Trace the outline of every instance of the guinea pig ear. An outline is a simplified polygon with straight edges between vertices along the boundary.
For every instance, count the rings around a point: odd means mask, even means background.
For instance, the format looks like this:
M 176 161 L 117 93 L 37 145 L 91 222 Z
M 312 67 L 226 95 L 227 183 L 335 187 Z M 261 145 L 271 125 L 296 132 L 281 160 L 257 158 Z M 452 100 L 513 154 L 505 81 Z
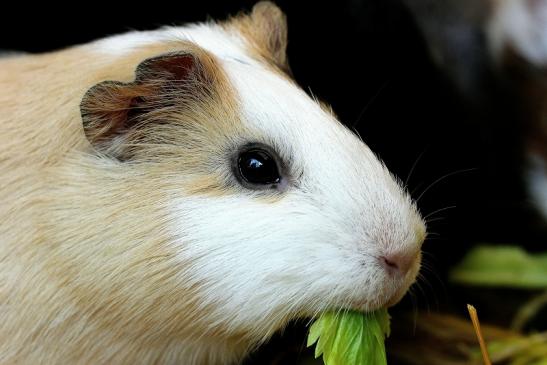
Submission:
M 112 81 L 104 81 L 92 87 L 84 96 L 80 106 L 84 132 L 88 140 L 97 150 L 120 159 L 124 159 L 125 152 L 122 147 L 130 140 L 130 134 L 135 132 L 135 125 L 141 121 L 141 115 L 166 106 L 173 102 L 173 95 L 177 92 L 187 92 L 193 85 L 202 84 L 207 79 L 196 55 L 188 53 L 171 53 L 143 61 L 137 68 L 135 81 L 128 83 Z
M 287 24 L 286 17 L 280 8 L 271 2 L 267 1 L 261 1 L 254 5 L 253 9 L 249 15 L 241 15 L 231 20 L 228 25 L 234 25 L 238 31 L 244 36 L 254 50 L 259 52 L 260 56 L 272 63 L 285 72 L 290 73 L 286 52 L 287 46 Z

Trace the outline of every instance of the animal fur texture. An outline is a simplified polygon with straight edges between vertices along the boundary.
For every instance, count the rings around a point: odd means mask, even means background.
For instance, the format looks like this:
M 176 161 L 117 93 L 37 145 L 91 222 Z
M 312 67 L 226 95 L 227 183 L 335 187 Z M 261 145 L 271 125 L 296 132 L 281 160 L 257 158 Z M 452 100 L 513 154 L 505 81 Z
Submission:
M 197 24 L 145 32 L 134 32 L 51 53 L 0 59 L 0 364 L 235 364 L 292 319 L 313 316 L 325 309 L 350 308 L 368 311 L 398 301 L 416 277 L 425 227 L 413 202 L 365 144 L 335 119 L 334 115 L 308 96 L 291 80 L 286 59 L 286 23 L 280 9 L 269 3 L 257 3 L 252 12 L 222 22 Z M 250 190 L 234 179 L 231 156 L 247 143 L 262 143 L 273 148 L 284 162 L 288 183 L 284 190 Z M 385 256 L 396 260 L 398 269 L 393 271 L 381 261 Z

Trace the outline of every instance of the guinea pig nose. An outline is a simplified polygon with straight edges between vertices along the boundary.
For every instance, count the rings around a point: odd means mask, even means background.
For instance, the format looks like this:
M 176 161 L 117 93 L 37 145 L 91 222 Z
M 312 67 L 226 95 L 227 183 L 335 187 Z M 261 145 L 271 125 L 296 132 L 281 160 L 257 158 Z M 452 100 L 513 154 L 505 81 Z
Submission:
M 417 252 L 394 252 L 381 255 L 379 259 L 388 272 L 393 273 L 405 275 L 409 271 L 417 257 Z
M 398 266 L 396 262 L 392 260 L 394 259 L 390 257 L 389 258 L 385 256 L 382 256 L 381 259 L 383 259 L 383 262 L 388 268 L 393 269 L 398 269 Z

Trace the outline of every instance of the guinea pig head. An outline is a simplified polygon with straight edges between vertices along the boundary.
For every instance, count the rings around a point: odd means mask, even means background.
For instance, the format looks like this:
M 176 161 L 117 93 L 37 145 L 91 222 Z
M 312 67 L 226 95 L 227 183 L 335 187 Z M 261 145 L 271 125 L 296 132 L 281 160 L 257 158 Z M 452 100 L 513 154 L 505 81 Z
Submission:
M 201 328 L 216 334 L 236 334 L 258 343 L 294 318 L 312 316 L 324 310 L 345 308 L 366 311 L 396 303 L 415 280 L 420 264 L 420 248 L 425 236 L 425 226 L 412 200 L 388 170 L 359 138 L 340 123 L 331 111 L 302 91 L 289 76 L 285 53 L 286 26 L 283 14 L 272 4 L 259 3 L 250 15 L 242 15 L 223 23 L 196 30 L 194 43 L 182 42 L 179 51 L 165 54 L 146 60 L 138 66 L 133 83 L 106 82 L 91 88 L 81 104 L 86 137 L 104 158 L 116 160 L 120 169 L 127 168 L 149 177 L 150 189 L 163 189 L 161 207 L 167 213 L 163 229 L 170 233 L 169 248 L 174 253 L 177 268 L 169 285 L 192 288 L 192 296 L 172 297 L 173 307 L 190 300 L 194 303 L 188 316 L 207 323 Z

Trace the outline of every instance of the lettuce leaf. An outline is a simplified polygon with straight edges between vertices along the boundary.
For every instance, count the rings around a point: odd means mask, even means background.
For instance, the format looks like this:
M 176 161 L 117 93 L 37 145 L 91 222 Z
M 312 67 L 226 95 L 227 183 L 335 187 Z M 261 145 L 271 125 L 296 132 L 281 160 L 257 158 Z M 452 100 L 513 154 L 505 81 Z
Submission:
M 315 357 L 323 356 L 323 360 L 326 365 L 383 365 L 387 364 L 384 341 L 390 331 L 390 318 L 386 308 L 369 313 L 361 313 L 353 311 L 341 312 L 326 312 L 321 315 L 310 328 L 307 344 L 308 348 L 316 342 Z

